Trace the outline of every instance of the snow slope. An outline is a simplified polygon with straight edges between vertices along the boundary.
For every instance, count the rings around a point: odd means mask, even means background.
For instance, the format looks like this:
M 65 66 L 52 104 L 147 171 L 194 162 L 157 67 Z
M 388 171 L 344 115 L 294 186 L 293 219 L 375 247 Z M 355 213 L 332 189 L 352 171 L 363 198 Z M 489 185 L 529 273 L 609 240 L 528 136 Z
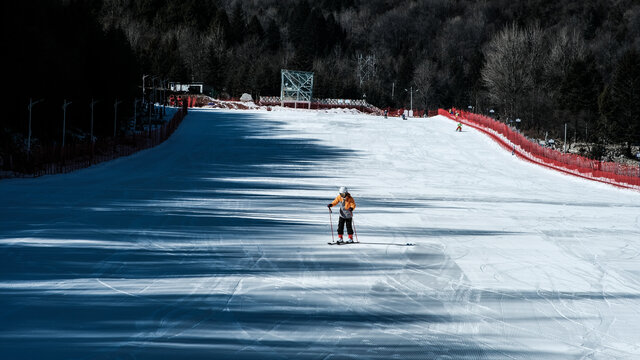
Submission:
M 160 359 L 257 359 L 388 359 L 392 358 L 491 359 L 640 359 L 640 194 L 568 176 L 521 161 L 475 130 L 454 133 L 455 123 L 444 118 L 398 120 L 332 111 L 324 112 L 276 109 L 268 111 L 193 110 L 170 139 L 153 149 L 70 174 L 31 179 L 16 179 L 0 181 L 0 359 Z M 325 245 L 331 238 L 327 205 L 341 184 L 349 187 L 357 203 L 355 226 L 361 244 L 339 247 Z

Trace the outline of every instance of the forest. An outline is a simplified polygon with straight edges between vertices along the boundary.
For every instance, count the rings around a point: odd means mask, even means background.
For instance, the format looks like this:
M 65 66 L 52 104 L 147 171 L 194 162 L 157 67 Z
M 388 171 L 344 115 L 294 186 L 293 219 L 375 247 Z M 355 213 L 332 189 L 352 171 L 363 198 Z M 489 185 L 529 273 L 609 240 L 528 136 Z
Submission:
M 0 152 L 11 153 L 23 148 L 30 99 L 45 99 L 34 108 L 33 133 L 38 142 L 57 142 L 61 136 L 62 102 L 69 98 L 69 131 L 81 134 L 87 131 L 91 99 L 100 99 L 101 112 L 96 119 L 96 137 L 113 133 L 113 102 L 121 98 L 123 116 L 131 116 L 133 99 L 140 96 L 143 73 L 172 81 L 207 83 L 212 96 L 224 99 L 251 93 L 254 97 L 279 95 L 281 69 L 314 71 L 314 98 L 364 98 L 376 107 L 408 108 L 412 97 L 414 109 L 431 109 L 455 107 L 492 115 L 505 122 L 521 119 L 520 129 L 534 137 L 560 137 L 567 123 L 572 141 L 595 143 L 589 155 L 600 158 L 604 144 L 622 144 L 632 158 L 631 147 L 640 143 L 640 2 L 633 0 L 589 0 L 585 1 L 513 0 L 346 0 L 183 0 L 63 0 L 8 3 L 3 16 L 9 59 L 8 71 L 12 97 L 7 115 L 3 117 Z

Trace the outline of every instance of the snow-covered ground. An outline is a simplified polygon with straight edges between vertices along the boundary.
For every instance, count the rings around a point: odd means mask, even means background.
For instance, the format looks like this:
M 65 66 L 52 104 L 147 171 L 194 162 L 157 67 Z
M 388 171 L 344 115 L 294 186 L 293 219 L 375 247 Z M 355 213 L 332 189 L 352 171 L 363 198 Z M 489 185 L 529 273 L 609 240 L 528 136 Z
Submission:
M 442 117 L 402 120 L 347 113 L 275 109 L 271 111 L 193 110 L 170 139 L 153 149 L 70 174 L 0 181 L 0 359 L 265 359 L 512 359 L 640 359 L 640 193 L 563 175 L 520 160 L 472 128 L 456 134 L 455 123 Z M 348 186 L 357 203 L 355 223 L 360 244 L 336 247 L 325 244 L 331 237 L 327 205 L 342 184 Z

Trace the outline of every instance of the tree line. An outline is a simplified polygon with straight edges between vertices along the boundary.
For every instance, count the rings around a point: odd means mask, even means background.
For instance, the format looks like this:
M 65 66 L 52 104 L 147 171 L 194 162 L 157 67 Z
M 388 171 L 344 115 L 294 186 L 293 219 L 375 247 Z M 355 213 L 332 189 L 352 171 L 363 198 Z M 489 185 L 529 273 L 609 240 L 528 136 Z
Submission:
M 23 158 L 29 136 L 29 101 L 39 102 L 31 108 L 31 149 L 62 143 L 64 123 L 66 132 L 65 143 L 71 145 L 88 141 L 91 128 L 92 102 L 94 106 L 93 135 L 99 137 L 113 136 L 116 100 L 121 102 L 117 110 L 119 134 L 125 122 L 133 112 L 133 101 L 140 93 L 141 66 L 137 55 L 123 30 L 115 27 L 104 27 L 98 18 L 102 3 L 90 1 L 36 1 L 6 3 L 3 10 L 4 56 L 7 61 L 5 68 L 4 88 L 7 95 L 0 127 L 0 162 L 8 166 L 11 156 Z M 62 107 L 66 103 L 66 118 Z
M 521 118 L 521 129 L 538 137 L 545 132 L 558 137 L 569 122 L 570 136 L 580 141 L 632 144 L 640 142 L 640 86 L 638 52 L 640 48 L 640 4 L 632 0 L 603 1 L 497 0 L 479 2 L 468 0 L 351 0 L 347 1 L 329 0 L 186 0 L 179 2 L 167 0 L 68 0 L 12 4 L 4 26 L 14 27 L 13 54 L 20 73 L 19 95 L 51 98 L 51 93 L 61 96 L 113 98 L 117 96 L 134 97 L 139 90 L 141 74 L 152 74 L 176 81 L 201 81 L 212 86 L 216 97 L 238 97 L 245 92 L 256 96 L 280 94 L 280 68 L 315 72 L 314 96 L 320 98 L 362 98 L 379 107 L 408 107 L 412 95 L 415 108 L 428 109 L 456 107 L 486 113 L 492 108 L 503 122 Z M 78 106 L 77 129 L 86 128 L 86 107 Z M 22 125 L 25 114 L 21 103 L 18 122 Z M 365 70 L 358 63 L 363 59 L 371 60 Z

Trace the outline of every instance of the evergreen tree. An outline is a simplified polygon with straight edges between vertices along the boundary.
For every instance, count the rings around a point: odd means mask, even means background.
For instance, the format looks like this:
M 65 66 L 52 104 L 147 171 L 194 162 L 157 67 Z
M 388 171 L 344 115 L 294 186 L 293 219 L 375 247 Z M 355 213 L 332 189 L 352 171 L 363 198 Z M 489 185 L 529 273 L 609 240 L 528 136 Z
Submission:
M 253 15 L 247 26 L 246 33 L 247 36 L 249 37 L 253 36 L 260 40 L 262 40 L 263 39 L 265 34 L 262 26 L 256 15 Z
M 305 40 L 304 36 L 305 24 L 310 15 L 311 9 L 307 1 L 303 0 L 296 4 L 292 10 L 289 17 L 288 22 L 288 28 L 289 38 L 295 48 L 298 48 L 304 45 Z
M 556 107 L 565 110 L 562 116 L 566 119 L 573 119 L 574 128 L 582 130 L 584 127 L 584 136 L 588 141 L 589 137 L 589 128 L 592 128 L 591 133 L 594 133 L 596 123 L 598 115 L 598 97 L 603 86 L 601 77 L 597 70 L 593 56 L 589 56 L 584 60 L 578 60 L 573 63 L 561 85 L 560 90 L 559 102 Z
M 217 9 L 214 3 L 210 1 L 192 0 L 185 0 L 177 3 L 179 7 L 178 13 L 182 15 L 184 23 L 196 29 L 201 32 L 206 31 L 209 27 L 213 18 L 215 18 L 217 11 Z M 169 3 L 173 3 L 170 0 Z
M 223 9 L 219 9 L 217 13 L 215 21 L 212 26 L 219 29 L 224 37 L 226 44 L 230 45 L 232 42 L 231 26 L 229 20 L 227 13 Z M 211 29 L 214 30 L 216 29 Z
M 407 107 L 407 109 L 410 105 L 410 96 L 409 92 L 411 86 L 413 86 L 412 82 L 414 71 L 414 60 L 412 54 L 408 54 L 402 58 L 398 71 L 396 86 L 396 97 L 399 101 L 398 106 Z
M 273 52 L 279 49 L 281 45 L 281 36 L 279 27 L 273 19 L 271 19 L 268 26 L 266 31 L 265 38 L 266 46 L 269 51 Z
M 640 62 L 638 62 L 638 52 L 634 49 L 626 52 L 617 64 L 611 84 L 605 90 L 601 95 L 599 101 L 600 111 L 605 124 L 606 133 L 611 140 L 626 142 L 629 144 L 633 142 L 640 142 Z
M 304 24 L 303 31 L 303 42 L 300 47 L 308 49 L 311 56 L 315 58 L 324 55 L 327 49 L 327 31 L 326 22 L 320 10 L 314 8 L 309 14 Z
M 326 31 L 324 36 L 325 36 L 327 50 L 331 50 L 335 46 L 344 42 L 345 38 L 345 33 L 341 26 L 335 19 L 334 15 L 331 12 L 327 17 L 325 25 Z
M 176 37 L 172 36 L 169 40 L 162 44 L 158 40 L 157 45 L 157 55 L 152 57 L 155 61 L 153 73 L 160 74 L 174 81 L 187 81 L 189 80 L 187 75 L 186 68 L 181 58 L 180 54 L 178 41 Z
M 230 45 L 234 45 L 239 44 L 244 41 L 247 32 L 246 15 L 243 9 L 240 1 L 238 1 L 235 6 L 230 20 L 229 33 L 228 37 Z

